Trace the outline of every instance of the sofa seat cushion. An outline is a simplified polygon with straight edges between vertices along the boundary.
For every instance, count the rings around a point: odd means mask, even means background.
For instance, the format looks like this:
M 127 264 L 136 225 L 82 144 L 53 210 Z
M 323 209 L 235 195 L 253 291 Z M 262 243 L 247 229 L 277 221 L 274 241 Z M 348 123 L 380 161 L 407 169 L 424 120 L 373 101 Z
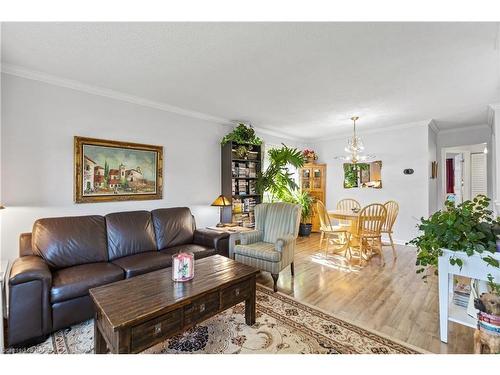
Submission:
M 170 247 L 161 251 L 161 253 L 171 256 L 174 254 L 181 252 L 189 252 L 194 254 L 195 259 L 201 259 L 206 257 L 211 256 L 216 254 L 216 249 L 212 248 L 206 246 L 194 244 L 184 244 L 186 245 L 181 245 Z
M 112 263 L 122 268 L 125 272 L 126 279 L 132 277 L 160 269 L 170 267 L 172 262 L 171 256 L 155 251 L 152 251 L 124 257 L 114 260 Z
M 54 272 L 52 276 L 51 301 L 53 303 L 59 302 L 87 295 L 91 288 L 107 284 L 124 279 L 124 273 L 122 269 L 116 265 L 109 263 L 103 262 L 101 263 L 94 263 L 75 266 L 62 269 Z
M 277 251 L 274 244 L 265 242 L 257 242 L 252 244 L 242 245 L 236 245 L 234 249 L 234 253 L 244 256 L 261 260 L 272 262 L 281 262 L 281 252 Z

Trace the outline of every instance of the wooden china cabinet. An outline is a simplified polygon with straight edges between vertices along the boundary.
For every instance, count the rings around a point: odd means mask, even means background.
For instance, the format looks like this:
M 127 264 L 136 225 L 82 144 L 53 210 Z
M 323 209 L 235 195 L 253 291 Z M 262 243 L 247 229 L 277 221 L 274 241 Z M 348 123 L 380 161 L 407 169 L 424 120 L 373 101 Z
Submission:
M 312 163 L 310 164 L 306 164 L 301 168 L 299 170 L 299 175 L 300 179 L 299 183 L 302 191 L 306 191 L 317 200 L 321 200 L 326 206 L 326 164 L 316 164 Z M 316 205 L 313 205 L 313 214 L 311 219 L 312 227 L 312 231 L 317 232 L 320 228 L 320 222 L 319 217 L 316 211 Z

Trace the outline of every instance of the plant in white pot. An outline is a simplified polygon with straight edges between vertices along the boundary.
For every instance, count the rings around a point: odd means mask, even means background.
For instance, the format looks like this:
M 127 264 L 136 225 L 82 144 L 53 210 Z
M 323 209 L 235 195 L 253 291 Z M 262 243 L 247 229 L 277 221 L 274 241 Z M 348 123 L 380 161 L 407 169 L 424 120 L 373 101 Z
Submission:
M 485 195 L 479 195 L 472 200 L 468 200 L 456 206 L 453 202 L 446 202 L 445 209 L 435 213 L 427 219 L 422 218 L 419 227 L 421 234 L 409 242 L 417 247 L 417 273 L 422 273 L 425 280 L 432 270 L 437 275 L 439 263 L 439 288 L 440 330 L 441 341 L 446 342 L 448 333 L 448 320 L 453 320 L 457 322 L 477 328 L 474 335 L 474 349 L 476 353 L 482 353 L 484 347 L 488 346 L 491 353 L 500 353 L 500 337 L 496 338 L 500 330 L 500 316 L 493 316 L 499 309 L 491 309 L 490 304 L 498 304 L 500 287 L 498 283 L 500 272 L 499 268 L 500 254 L 497 249 L 498 236 L 500 232 L 500 219 L 494 217 L 492 211 L 488 209 L 490 201 Z M 471 293 L 466 311 L 469 316 L 477 317 L 476 322 L 472 322 L 455 308 L 451 318 L 449 306 L 449 274 L 460 275 L 479 280 L 471 282 Z
M 438 258 L 443 254 L 443 249 L 447 249 L 461 255 L 471 256 L 478 253 L 486 263 L 493 267 L 499 268 L 499 261 L 492 256 L 497 250 L 497 237 L 500 233 L 500 218 L 494 218 L 492 211 L 488 209 L 491 200 L 483 195 L 479 195 L 472 200 L 469 200 L 457 205 L 449 201 L 445 203 L 445 209 L 436 212 L 427 219 L 422 218 L 419 227 L 421 234 L 408 243 L 417 246 L 417 273 L 423 273 L 428 270 L 432 270 L 437 273 Z M 463 261 L 459 256 L 450 258 L 450 263 L 459 267 L 463 266 Z M 430 274 L 426 273 L 423 276 L 424 280 Z

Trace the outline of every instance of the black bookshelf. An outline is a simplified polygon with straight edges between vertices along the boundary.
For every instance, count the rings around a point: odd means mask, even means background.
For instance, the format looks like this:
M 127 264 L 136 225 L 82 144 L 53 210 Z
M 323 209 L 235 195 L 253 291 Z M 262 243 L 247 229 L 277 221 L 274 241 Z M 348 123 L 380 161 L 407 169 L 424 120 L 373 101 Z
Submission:
M 223 207 L 222 218 L 222 223 L 237 223 L 241 225 L 254 227 L 255 219 L 253 212 L 254 206 L 262 202 L 262 196 L 257 193 L 255 187 L 258 173 L 260 173 L 262 166 L 262 146 L 250 145 L 242 145 L 251 148 L 246 158 L 242 158 L 236 155 L 235 150 L 240 144 L 233 142 L 229 142 L 221 147 L 221 163 L 222 169 L 221 177 L 222 193 L 224 196 L 232 198 L 232 207 Z

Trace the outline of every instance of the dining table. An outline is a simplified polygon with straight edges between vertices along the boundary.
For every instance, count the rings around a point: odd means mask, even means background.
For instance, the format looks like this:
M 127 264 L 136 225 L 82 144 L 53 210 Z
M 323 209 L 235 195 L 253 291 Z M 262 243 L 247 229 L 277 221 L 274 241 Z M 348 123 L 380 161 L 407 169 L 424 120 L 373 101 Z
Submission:
M 351 210 L 329 210 L 328 214 L 331 219 L 337 220 L 343 222 L 347 222 L 346 229 L 349 234 L 347 238 L 347 242 L 341 251 L 347 251 L 354 247 L 358 246 L 358 240 L 357 235 L 360 210 L 356 212 Z
M 337 220 L 349 222 L 349 227 L 348 231 L 353 235 L 357 233 L 359 217 L 360 211 L 355 212 L 351 210 L 332 210 L 327 212 L 329 213 L 328 214 L 331 219 L 335 219 Z

